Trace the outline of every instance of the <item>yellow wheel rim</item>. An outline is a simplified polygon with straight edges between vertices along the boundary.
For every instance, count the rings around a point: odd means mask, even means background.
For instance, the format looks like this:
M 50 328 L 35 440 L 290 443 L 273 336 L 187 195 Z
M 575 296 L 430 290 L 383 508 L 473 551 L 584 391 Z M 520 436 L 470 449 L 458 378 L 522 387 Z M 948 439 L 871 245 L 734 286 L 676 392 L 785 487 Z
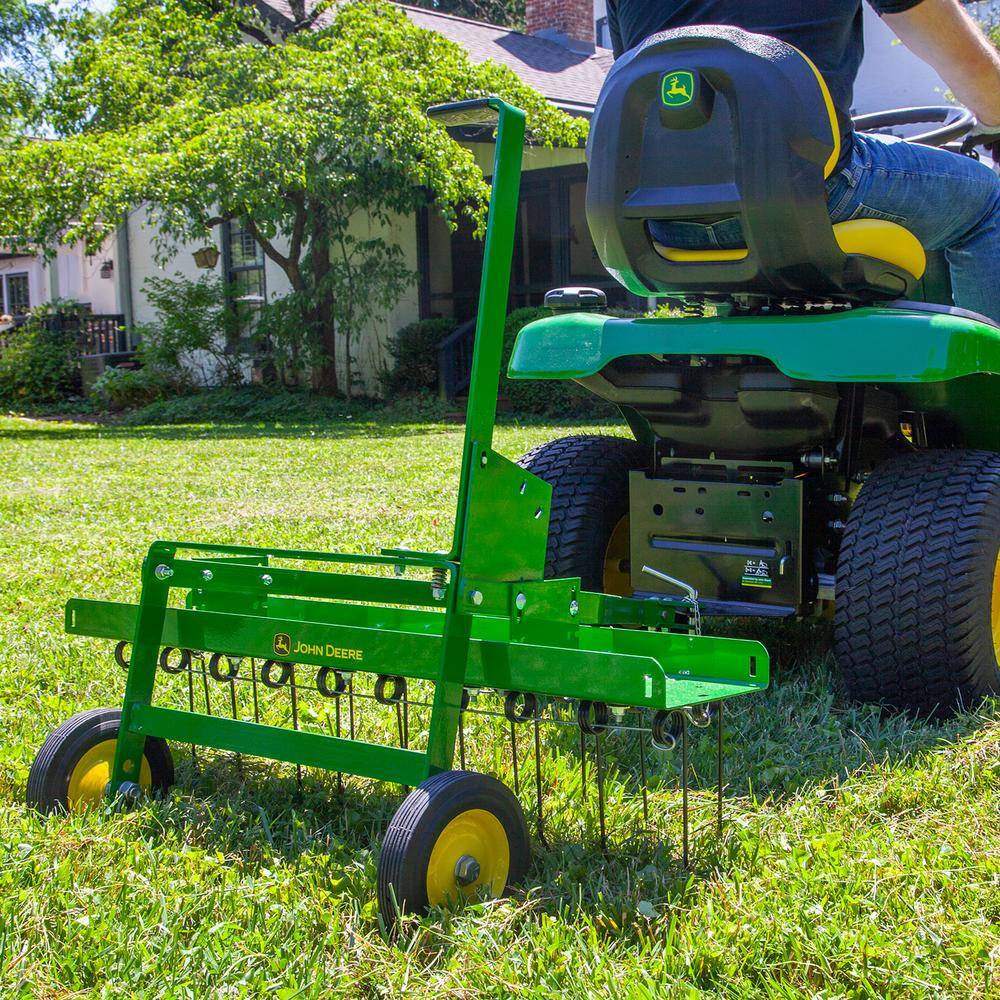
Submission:
M 68 788 L 68 802 L 71 810 L 85 809 L 104 800 L 105 788 L 110 779 L 116 748 L 116 739 L 108 739 L 96 744 L 83 754 L 71 771 Z M 148 792 L 151 786 L 151 772 L 147 759 L 143 756 L 140 768 L 139 783 L 144 792 Z
M 620 596 L 632 596 L 630 572 L 626 569 L 630 553 L 630 529 L 629 516 L 625 515 L 617 524 L 612 532 L 605 552 L 603 578 L 603 588 L 605 593 Z
M 995 657 L 1000 665 L 1000 551 L 996 560 L 992 587 L 991 610 L 992 631 Z
M 430 905 L 437 905 L 462 897 L 470 898 L 478 895 L 484 887 L 492 897 L 501 897 L 506 886 L 510 864 L 510 848 L 505 830 L 495 815 L 483 809 L 471 809 L 460 814 L 451 820 L 440 833 L 431 852 L 426 878 L 427 896 Z M 470 858 L 478 865 L 478 877 L 464 885 L 460 884 L 457 869 L 461 861 L 467 866 Z

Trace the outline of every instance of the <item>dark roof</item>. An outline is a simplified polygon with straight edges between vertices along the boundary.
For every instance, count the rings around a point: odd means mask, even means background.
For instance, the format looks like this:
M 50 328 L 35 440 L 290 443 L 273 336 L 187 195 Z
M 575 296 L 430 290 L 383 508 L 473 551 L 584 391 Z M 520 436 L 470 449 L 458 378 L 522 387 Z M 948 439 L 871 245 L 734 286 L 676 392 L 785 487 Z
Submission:
M 510 67 L 521 79 L 564 110 L 588 115 L 594 108 L 601 86 L 613 60 L 610 49 L 597 48 L 593 54 L 575 51 L 549 38 L 513 31 L 507 28 L 403 4 L 397 4 L 415 25 L 438 33 L 462 46 L 474 62 L 493 61 Z M 257 5 L 275 22 L 290 25 L 295 20 L 287 0 L 265 0 Z M 316 17 L 317 27 L 330 23 L 334 15 L 330 9 Z

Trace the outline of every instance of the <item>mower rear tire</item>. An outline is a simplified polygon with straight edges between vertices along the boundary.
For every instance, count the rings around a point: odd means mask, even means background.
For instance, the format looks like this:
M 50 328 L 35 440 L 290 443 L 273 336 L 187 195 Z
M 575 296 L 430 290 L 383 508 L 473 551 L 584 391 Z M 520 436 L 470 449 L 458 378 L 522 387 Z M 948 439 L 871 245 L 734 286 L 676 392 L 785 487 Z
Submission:
M 545 571 L 545 578 L 580 577 L 584 590 L 622 593 L 628 589 L 628 549 L 629 471 L 647 467 L 646 450 L 633 439 L 601 435 L 574 435 L 551 441 L 537 447 L 522 457 L 518 464 L 547 482 L 553 487 Z
M 880 703 L 921 714 L 943 716 L 1000 690 L 1000 453 L 963 450 L 932 450 L 896 457 L 877 469 L 864 484 L 849 516 L 840 552 L 836 587 L 835 654 L 848 694 L 853 700 Z

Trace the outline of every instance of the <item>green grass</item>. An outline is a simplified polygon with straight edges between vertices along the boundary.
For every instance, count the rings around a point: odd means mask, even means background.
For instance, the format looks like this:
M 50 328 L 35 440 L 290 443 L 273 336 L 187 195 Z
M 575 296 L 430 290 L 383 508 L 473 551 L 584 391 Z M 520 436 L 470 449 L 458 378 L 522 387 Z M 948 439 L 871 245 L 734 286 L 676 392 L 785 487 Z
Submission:
M 548 849 L 536 844 L 533 867 L 522 895 L 408 925 L 398 947 L 384 941 L 373 902 L 378 845 L 399 790 L 350 782 L 342 800 L 332 776 L 307 773 L 300 793 L 292 769 L 203 756 L 196 771 L 185 748 L 175 748 L 180 783 L 168 802 L 147 802 L 134 812 L 40 819 L 21 804 L 32 755 L 54 726 L 78 709 L 119 702 L 123 680 L 106 644 L 64 636 L 60 609 L 69 596 L 135 600 L 143 550 L 158 537 L 370 551 L 387 544 L 442 548 L 448 539 L 461 437 L 457 426 L 393 423 L 390 415 L 358 414 L 354 420 L 308 426 L 98 427 L 7 419 L 0 421 L 0 459 L 7 478 L 0 515 L 0 997 L 428 996 L 809 997 L 997 996 L 1000 949 L 1000 784 L 997 767 L 1000 734 L 993 705 L 947 723 L 934 725 L 843 703 L 823 626 L 753 628 L 778 658 L 778 677 L 768 694 L 736 702 L 730 711 L 725 835 L 717 842 L 709 825 L 714 781 L 710 734 L 694 739 L 696 854 L 689 878 L 678 867 L 676 767 L 666 756 L 652 762 L 654 833 L 634 837 L 640 801 L 629 791 L 635 751 L 624 736 L 610 737 L 613 849 L 606 859 L 596 849 L 592 798 L 580 805 L 578 742 L 565 728 L 544 732 Z M 477 764 L 510 780 L 510 746 L 493 720 L 471 723 L 467 736 Z M 514 456 L 566 428 L 505 426 L 498 433 L 500 449 Z M 530 738 L 520 737 L 526 806 L 533 805 Z

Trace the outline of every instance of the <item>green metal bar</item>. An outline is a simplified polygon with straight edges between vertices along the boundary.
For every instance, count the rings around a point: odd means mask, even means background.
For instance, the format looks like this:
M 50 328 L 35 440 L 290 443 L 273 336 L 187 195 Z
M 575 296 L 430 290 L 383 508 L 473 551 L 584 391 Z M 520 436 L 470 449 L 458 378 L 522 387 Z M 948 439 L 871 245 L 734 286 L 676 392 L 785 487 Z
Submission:
M 140 739 L 153 736 L 302 765 L 340 771 L 374 779 L 416 785 L 427 776 L 426 754 L 420 752 L 285 728 L 139 704 L 133 707 L 130 730 Z
M 151 701 L 170 585 L 158 577 L 156 567 L 170 561 L 175 553 L 169 543 L 153 543 L 143 563 L 141 574 L 142 588 L 134 632 L 120 726 L 110 784 L 110 791 L 113 796 L 122 781 L 137 781 L 144 748 L 144 738 L 132 730 L 132 715 L 136 706 L 148 705 Z
M 470 483 L 475 461 L 492 445 L 517 212 L 525 123 L 525 113 L 493 97 L 486 103 L 499 114 L 471 375 L 456 514 L 450 559 L 454 562 L 464 558 L 469 518 Z M 440 668 L 436 681 L 428 733 L 428 757 L 431 774 L 452 768 L 461 711 L 461 702 L 468 665 L 472 623 L 470 615 L 463 614 L 458 587 L 450 586 L 447 593 L 447 610 L 442 634 Z
M 379 576 L 316 571 L 269 566 L 261 567 L 232 563 L 173 559 L 169 564 L 173 572 L 171 587 L 194 588 L 207 592 L 217 590 L 259 594 L 290 594 L 303 598 L 307 597 L 422 606 L 443 606 L 443 599 L 433 597 L 431 581 L 399 579 Z
M 315 552 L 315 551 L 186 542 L 165 540 L 157 542 L 157 545 L 175 552 L 189 551 L 247 556 L 260 556 L 283 559 L 363 565 L 395 566 L 402 563 L 428 567 L 448 566 L 448 558 L 442 553 L 412 553 L 407 550 L 400 550 L 392 555 L 377 555 Z
M 464 682 L 469 686 L 590 700 L 660 709 L 700 703 L 764 689 L 768 684 L 769 662 L 765 648 L 756 641 L 585 626 L 534 624 L 513 640 L 509 621 L 464 614 L 471 626 Z M 440 671 L 444 614 L 414 611 L 394 627 L 381 616 L 387 609 L 337 605 L 345 620 L 343 625 L 178 609 L 166 610 L 162 643 L 196 649 L 210 649 L 258 659 L 273 657 L 272 638 L 280 632 L 291 636 L 294 662 L 317 667 L 333 665 L 347 671 L 396 674 L 417 680 L 436 680 Z M 133 635 L 136 606 L 74 600 L 68 614 L 68 631 L 115 640 Z M 351 651 L 360 651 L 362 659 L 350 658 Z
M 510 274 L 516 224 L 525 124 L 525 113 L 493 97 L 487 102 L 499 115 L 475 337 L 467 411 L 456 521 L 450 560 L 460 560 L 463 552 L 467 511 L 466 504 L 472 463 L 477 451 L 491 448 L 496 413 L 504 330 L 509 293 Z

